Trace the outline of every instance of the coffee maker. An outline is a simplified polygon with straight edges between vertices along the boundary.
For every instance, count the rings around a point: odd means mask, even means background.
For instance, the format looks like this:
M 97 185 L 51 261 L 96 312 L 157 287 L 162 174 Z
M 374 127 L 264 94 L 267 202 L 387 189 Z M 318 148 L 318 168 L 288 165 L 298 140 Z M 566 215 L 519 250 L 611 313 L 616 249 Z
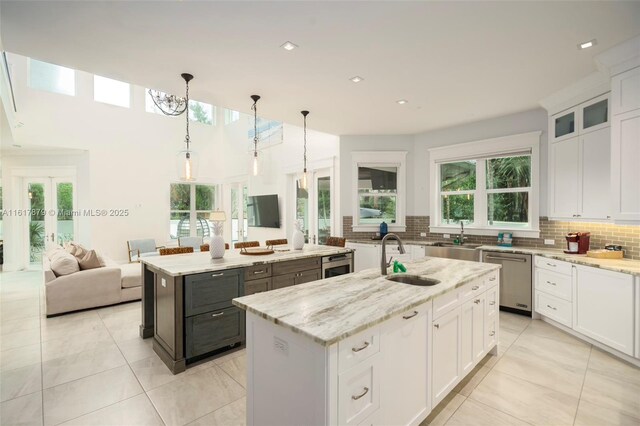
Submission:
M 590 232 L 575 232 L 573 233 L 569 233 L 565 236 L 567 243 L 567 250 L 564 251 L 564 253 L 571 254 L 585 254 L 589 251 L 590 241 Z

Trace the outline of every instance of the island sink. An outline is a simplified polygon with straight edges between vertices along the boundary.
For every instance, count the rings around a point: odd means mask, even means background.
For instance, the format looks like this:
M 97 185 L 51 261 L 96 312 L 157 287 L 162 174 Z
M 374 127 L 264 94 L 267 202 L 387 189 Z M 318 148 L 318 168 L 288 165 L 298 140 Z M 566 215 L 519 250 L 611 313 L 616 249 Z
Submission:
M 435 279 L 429 278 L 424 277 L 416 275 L 391 275 L 386 278 L 387 280 L 407 284 L 417 286 L 432 286 L 440 283 L 440 281 Z

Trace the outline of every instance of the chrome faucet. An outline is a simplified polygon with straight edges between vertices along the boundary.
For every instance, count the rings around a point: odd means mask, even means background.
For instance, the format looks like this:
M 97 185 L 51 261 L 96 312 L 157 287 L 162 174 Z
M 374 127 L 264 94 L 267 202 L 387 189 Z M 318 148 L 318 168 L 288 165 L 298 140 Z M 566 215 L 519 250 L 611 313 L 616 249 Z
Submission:
M 393 239 L 397 240 L 400 254 L 404 254 L 405 250 L 402 242 L 399 236 L 393 233 L 387 233 L 381 240 L 382 247 L 381 254 L 381 275 L 387 275 L 387 269 L 391 264 L 393 257 L 390 258 L 389 262 L 386 261 L 386 243 L 387 239 Z
M 460 221 L 461 230 L 458 239 L 459 237 L 459 245 L 463 245 L 464 243 L 465 238 L 464 235 L 464 222 L 462 221 Z

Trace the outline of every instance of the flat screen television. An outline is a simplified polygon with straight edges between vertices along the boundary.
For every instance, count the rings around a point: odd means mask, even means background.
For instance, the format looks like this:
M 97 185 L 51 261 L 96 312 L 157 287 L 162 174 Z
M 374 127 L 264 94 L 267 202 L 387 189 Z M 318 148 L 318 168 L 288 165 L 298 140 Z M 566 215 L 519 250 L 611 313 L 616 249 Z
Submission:
M 255 227 L 280 228 L 280 222 L 278 202 L 278 195 L 271 195 L 249 196 L 247 200 L 248 226 Z

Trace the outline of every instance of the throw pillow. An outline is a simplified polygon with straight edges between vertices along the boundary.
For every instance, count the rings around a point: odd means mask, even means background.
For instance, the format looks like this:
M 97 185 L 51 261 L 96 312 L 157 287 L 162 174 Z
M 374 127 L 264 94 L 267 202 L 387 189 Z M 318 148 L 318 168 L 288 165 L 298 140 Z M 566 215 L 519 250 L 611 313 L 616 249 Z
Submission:
M 73 243 L 75 250 L 73 254 L 76 258 L 81 259 L 85 257 L 88 252 L 89 251 L 79 244 Z
M 78 264 L 79 262 L 80 269 L 83 270 L 99 268 L 103 266 L 103 264 L 95 251 L 96 250 L 89 250 L 82 259 L 79 259 Z
M 74 256 L 64 251 L 58 251 L 54 257 L 51 261 L 50 265 L 51 269 L 57 277 L 74 273 L 80 270 L 78 262 Z
M 47 250 L 45 253 L 46 256 L 50 259 L 52 258 L 55 253 L 61 250 L 64 250 L 62 246 L 56 245 Z

